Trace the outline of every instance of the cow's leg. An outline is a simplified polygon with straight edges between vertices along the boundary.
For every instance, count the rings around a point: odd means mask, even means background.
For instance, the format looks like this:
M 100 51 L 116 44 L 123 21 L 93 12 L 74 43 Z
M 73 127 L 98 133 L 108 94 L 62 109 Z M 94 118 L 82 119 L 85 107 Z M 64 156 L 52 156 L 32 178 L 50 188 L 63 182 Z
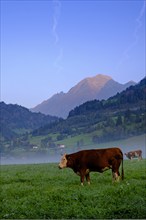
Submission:
M 140 160 L 142 160 L 142 153 L 140 153 Z
M 85 177 L 82 173 L 81 176 L 81 184 L 83 187 L 84 183 L 84 177 Z
M 113 182 L 117 181 L 117 183 L 120 179 L 120 176 L 119 169 L 121 162 L 121 160 L 116 160 L 115 158 L 112 162 L 112 172 Z
M 116 178 L 115 173 L 116 172 L 112 171 L 112 182 L 114 183 Z
M 82 187 L 84 184 L 85 172 L 85 171 L 82 170 L 80 173 L 80 178 Z
M 81 184 L 83 187 L 84 183 L 84 179 L 86 175 L 86 180 L 89 181 L 88 184 L 90 182 L 89 171 L 88 169 L 83 169 L 80 171 L 81 179 Z
M 119 172 L 112 171 L 113 183 L 116 181 L 117 183 L 120 179 L 120 176 L 118 174 Z
M 89 173 L 87 174 L 86 175 L 86 179 L 89 185 L 90 185 L 90 177 Z

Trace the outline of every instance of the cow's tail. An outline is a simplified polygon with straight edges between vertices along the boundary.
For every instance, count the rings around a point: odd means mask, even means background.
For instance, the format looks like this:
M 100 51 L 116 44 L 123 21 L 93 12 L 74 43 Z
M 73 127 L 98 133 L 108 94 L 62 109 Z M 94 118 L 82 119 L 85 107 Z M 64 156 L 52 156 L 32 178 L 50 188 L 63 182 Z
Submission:
M 122 157 L 122 168 L 121 175 L 122 181 L 124 178 L 124 174 L 123 161 L 123 155 Z

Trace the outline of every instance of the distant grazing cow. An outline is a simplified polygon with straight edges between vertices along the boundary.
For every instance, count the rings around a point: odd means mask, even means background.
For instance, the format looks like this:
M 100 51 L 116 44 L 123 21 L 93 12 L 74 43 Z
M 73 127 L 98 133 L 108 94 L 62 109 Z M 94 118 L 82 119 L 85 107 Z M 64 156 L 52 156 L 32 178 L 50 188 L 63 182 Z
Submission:
M 122 151 L 118 148 L 108 148 L 106 149 L 101 149 L 83 150 L 75 153 L 69 154 L 64 154 L 59 164 L 60 169 L 68 167 L 73 169 L 73 170 L 76 174 L 80 176 L 81 181 L 81 185 L 83 185 L 85 176 L 88 183 L 89 185 L 90 183 L 90 178 L 89 173 L 92 171 L 96 171 L 101 173 L 109 169 L 113 170 L 112 171 L 113 181 L 119 180 L 120 177 L 119 168 L 122 161 L 122 176 L 121 174 L 122 179 L 124 178 L 123 161 L 123 155 Z
M 138 158 L 140 161 L 142 158 L 142 151 L 140 150 L 134 150 L 136 151 L 132 151 L 125 153 L 126 157 L 130 159 L 131 160 L 134 158 Z

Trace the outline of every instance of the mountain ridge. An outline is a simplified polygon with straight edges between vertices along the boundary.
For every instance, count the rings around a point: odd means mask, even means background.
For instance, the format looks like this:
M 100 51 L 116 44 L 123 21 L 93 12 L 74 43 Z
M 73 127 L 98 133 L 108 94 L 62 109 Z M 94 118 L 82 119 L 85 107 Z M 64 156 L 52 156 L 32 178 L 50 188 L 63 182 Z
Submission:
M 35 108 L 29 109 L 33 112 L 40 112 L 44 114 L 47 114 L 59 117 L 65 118 L 67 117 L 70 110 L 77 106 L 84 103 L 84 102 L 96 99 L 99 100 L 106 99 L 114 95 L 118 92 L 122 91 L 131 85 L 135 85 L 136 83 L 132 81 L 130 81 L 125 84 L 118 83 L 109 76 L 101 74 L 97 74 L 96 76 L 92 77 L 88 77 L 82 80 L 74 86 L 66 93 L 63 92 L 55 94 L 50 98 L 46 100 L 34 107 Z

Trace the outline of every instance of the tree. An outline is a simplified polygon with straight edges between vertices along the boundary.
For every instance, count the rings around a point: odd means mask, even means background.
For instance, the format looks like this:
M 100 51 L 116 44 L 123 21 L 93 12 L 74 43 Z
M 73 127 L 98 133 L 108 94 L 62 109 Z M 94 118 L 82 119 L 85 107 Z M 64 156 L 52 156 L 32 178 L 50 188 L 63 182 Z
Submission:
M 116 126 L 121 126 L 123 122 L 122 123 L 122 119 L 121 115 L 119 115 L 116 122 Z

